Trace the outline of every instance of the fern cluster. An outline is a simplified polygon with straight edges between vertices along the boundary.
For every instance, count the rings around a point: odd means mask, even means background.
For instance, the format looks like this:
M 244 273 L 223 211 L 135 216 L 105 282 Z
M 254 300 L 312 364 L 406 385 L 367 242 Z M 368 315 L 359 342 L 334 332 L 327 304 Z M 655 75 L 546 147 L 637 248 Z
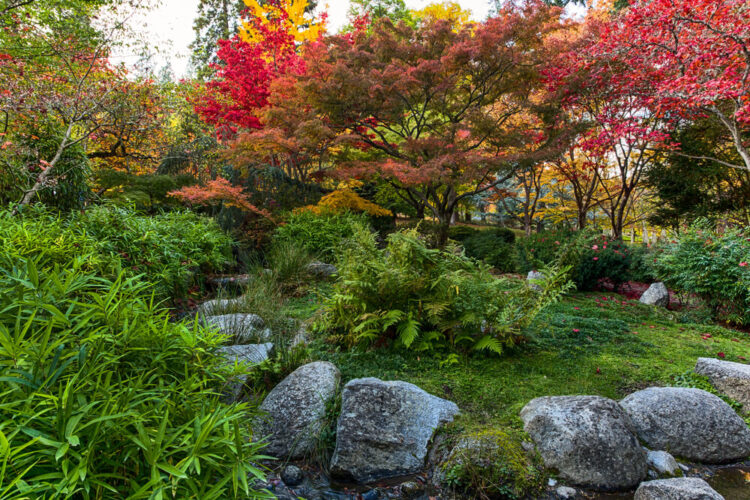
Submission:
M 458 246 L 449 246 L 443 250 L 429 249 L 414 229 L 391 234 L 384 249 L 379 249 L 374 236 L 366 229 L 360 228 L 340 252 L 338 280 L 326 305 L 324 326 L 346 344 L 392 345 L 420 350 L 441 348 L 487 350 L 500 354 L 506 347 L 516 344 L 523 338 L 523 330 L 543 308 L 559 299 L 560 295 L 571 287 L 567 277 L 567 269 L 554 268 L 547 272 L 541 291 L 536 291 L 522 283 L 494 277 L 487 266 L 466 257 Z

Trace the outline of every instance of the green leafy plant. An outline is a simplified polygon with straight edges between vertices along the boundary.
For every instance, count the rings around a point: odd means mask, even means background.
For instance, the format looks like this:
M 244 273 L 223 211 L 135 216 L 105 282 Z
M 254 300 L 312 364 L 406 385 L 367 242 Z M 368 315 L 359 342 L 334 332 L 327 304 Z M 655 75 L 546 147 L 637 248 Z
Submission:
M 405 348 L 428 350 L 442 346 L 454 349 L 462 347 L 499 353 L 524 339 L 522 331 L 544 307 L 558 300 L 562 293 L 572 286 L 567 279 L 567 268 L 553 268 L 546 271 L 543 289 L 538 293 L 520 282 L 496 278 L 489 273 L 488 267 L 465 257 L 457 246 L 448 246 L 445 251 L 428 248 L 415 229 L 391 234 L 384 249 L 378 249 L 374 235 L 361 227 L 345 246 L 338 262 L 338 278 L 332 295 L 326 304 L 322 328 L 338 333 L 338 340 L 348 344 L 393 345 Z
M 344 239 L 351 237 L 357 227 L 368 224 L 365 214 L 354 214 L 349 212 L 337 213 L 326 213 L 316 214 L 309 211 L 301 211 L 290 216 L 286 223 L 278 228 L 274 235 L 274 242 L 279 244 L 283 242 L 306 249 L 310 253 L 326 261 L 332 261 L 336 249 Z
M 678 237 L 674 243 L 666 244 L 656 259 L 654 266 L 658 275 L 670 288 L 681 292 L 698 296 L 711 308 L 715 318 L 746 325 L 750 323 L 750 244 L 746 230 L 729 230 L 723 233 L 715 232 L 704 220 L 698 223 Z
M 22 259 L 13 266 L 0 268 L 0 405 L 0 451 L 4 465 L 0 470 L 0 490 L 5 498 L 187 498 L 202 499 L 271 497 L 253 489 L 250 478 L 264 480 L 264 472 L 256 464 L 261 458 L 262 443 L 253 437 L 246 423 L 258 413 L 246 404 L 223 405 L 219 402 L 221 387 L 234 373 L 213 353 L 223 338 L 192 323 L 172 323 L 167 311 L 155 305 L 147 283 L 123 274 L 112 280 L 66 266 L 40 267 L 36 260 Z
M 518 271 L 525 274 L 531 271 L 549 264 L 555 262 L 562 249 L 572 240 L 576 237 L 575 233 L 565 230 L 549 231 L 533 234 L 524 238 L 520 238 L 515 242 L 516 251 L 517 267 Z
M 580 253 L 574 275 L 574 279 L 579 290 L 591 290 L 596 288 L 601 279 L 607 279 L 617 286 L 631 279 L 632 261 L 630 248 L 621 240 L 614 240 L 603 235 L 591 239 L 586 239 L 581 243 L 586 246 Z
M 514 251 L 515 234 L 512 230 L 504 228 L 496 228 L 498 229 L 484 230 L 477 231 L 463 240 L 463 245 L 468 256 L 483 261 L 502 272 L 514 272 L 516 265 Z

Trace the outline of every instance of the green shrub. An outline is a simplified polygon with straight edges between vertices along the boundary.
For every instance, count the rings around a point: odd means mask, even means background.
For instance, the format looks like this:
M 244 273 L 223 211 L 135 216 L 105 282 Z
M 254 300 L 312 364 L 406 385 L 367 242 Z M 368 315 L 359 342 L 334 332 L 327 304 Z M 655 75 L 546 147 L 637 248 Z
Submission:
M 101 253 L 110 258 L 119 258 L 129 275 L 144 274 L 145 280 L 154 283 L 157 295 L 161 298 L 183 295 L 198 276 L 224 268 L 231 261 L 231 240 L 213 220 L 187 212 L 173 212 L 152 216 L 143 216 L 122 208 L 99 206 L 90 209 L 71 220 L 69 224 L 73 230 L 79 228 L 99 241 Z
M 50 268 L 56 265 L 90 271 L 113 280 L 123 270 L 127 276 L 143 275 L 146 281 L 153 283 L 157 298 L 164 299 L 184 294 L 191 283 L 202 274 L 221 269 L 231 259 L 231 240 L 212 220 L 189 213 L 169 213 L 152 217 L 138 215 L 124 208 L 98 206 L 80 214 L 73 214 L 66 218 L 46 212 L 43 208 L 34 207 L 20 216 L 13 216 L 7 211 L 0 212 L 0 262 L 10 266 L 19 258 L 34 258 L 42 268 Z
M 594 290 L 601 279 L 608 279 L 616 286 L 632 279 L 631 271 L 632 263 L 630 247 L 621 240 L 613 240 L 606 236 L 601 235 L 591 240 L 586 239 L 581 243 L 586 245 L 581 253 L 573 276 L 579 290 Z
M 480 232 L 480 230 L 469 226 L 462 226 L 451 226 L 449 229 L 449 238 L 462 243 L 468 238 L 475 235 Z
M 398 346 L 423 350 L 444 346 L 454 349 L 460 346 L 499 353 L 507 346 L 515 345 L 522 337 L 521 330 L 547 305 L 555 301 L 569 286 L 564 269 L 548 273 L 545 287 L 541 293 L 533 291 L 523 283 L 492 277 L 487 267 L 465 257 L 458 247 L 449 245 L 445 251 L 428 248 L 414 229 L 392 234 L 388 237 L 386 248 L 379 250 L 373 235 L 361 227 L 343 249 L 338 264 L 338 274 L 333 293 L 325 307 L 324 328 L 338 333 L 341 341 L 351 344 L 363 343 L 379 345 L 393 343 Z
M 505 499 L 536 498 L 543 492 L 547 477 L 540 457 L 536 455 L 529 457 L 523 448 L 519 439 L 499 430 L 490 430 L 464 437 L 454 449 L 443 465 L 443 482 L 456 491 L 474 498 L 485 499 L 501 498 Z
M 263 445 L 253 440 L 247 424 L 258 412 L 244 404 L 224 405 L 219 402 L 221 387 L 233 374 L 213 352 L 224 339 L 193 324 L 171 322 L 167 311 L 154 305 L 146 283 L 121 275 L 115 281 L 64 266 L 40 268 L 34 260 L 24 259 L 12 267 L 0 268 L 0 454 L 4 464 L 0 471 L 0 490 L 5 498 L 191 498 L 195 499 L 256 498 L 264 493 L 254 491 L 248 481 L 265 477 L 256 466 Z
M 671 289 L 698 296 L 712 309 L 715 318 L 746 325 L 750 323 L 750 243 L 747 232 L 742 230 L 729 230 L 722 234 L 712 231 L 705 223 L 701 222 L 681 235 L 674 243 L 666 244 L 656 259 L 655 267 L 658 275 Z
M 517 268 L 518 272 L 525 274 L 532 270 L 535 270 L 556 261 L 561 250 L 568 243 L 575 237 L 575 233 L 567 230 L 561 230 L 557 231 L 548 231 L 531 235 L 524 238 L 520 238 L 515 242 L 517 263 Z
M 347 212 L 336 214 L 331 213 L 317 214 L 307 211 L 291 214 L 286 224 L 275 230 L 274 242 L 286 242 L 304 248 L 310 253 L 317 256 L 323 260 L 330 262 L 334 259 L 334 252 L 344 239 L 351 237 L 357 227 L 368 224 L 366 215 L 360 214 L 354 214 Z
M 478 231 L 474 234 L 469 236 L 462 241 L 467 255 L 478 260 L 482 260 L 493 267 L 502 272 L 513 272 L 515 269 L 514 248 L 515 234 L 511 230 L 504 228 L 493 229 Z

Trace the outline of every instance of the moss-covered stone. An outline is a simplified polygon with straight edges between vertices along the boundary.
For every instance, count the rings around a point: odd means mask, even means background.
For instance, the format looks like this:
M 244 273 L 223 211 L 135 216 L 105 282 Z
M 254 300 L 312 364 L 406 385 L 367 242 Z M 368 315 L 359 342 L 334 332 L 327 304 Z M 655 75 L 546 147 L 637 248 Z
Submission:
M 530 455 L 523 449 L 521 436 L 500 430 L 489 430 L 467 435 L 460 439 L 441 467 L 444 486 L 485 499 L 512 499 L 528 497 L 534 497 L 543 490 L 547 477 L 538 455 Z

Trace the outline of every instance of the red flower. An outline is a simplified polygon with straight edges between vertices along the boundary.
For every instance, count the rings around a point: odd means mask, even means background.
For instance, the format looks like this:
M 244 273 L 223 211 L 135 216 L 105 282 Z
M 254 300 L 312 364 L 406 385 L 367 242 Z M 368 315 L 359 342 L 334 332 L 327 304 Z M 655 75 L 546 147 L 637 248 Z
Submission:
M 598 261 L 598 257 L 593 257 L 594 262 L 595 261 Z
M 579 333 L 581 331 L 578 329 L 573 329 L 574 334 L 575 333 Z
M 717 356 L 721 358 L 725 358 L 725 353 L 723 352 L 719 352 L 718 351 Z
M 739 265 L 741 267 L 745 267 L 749 264 L 747 262 L 743 261 L 744 262 L 740 262 Z

